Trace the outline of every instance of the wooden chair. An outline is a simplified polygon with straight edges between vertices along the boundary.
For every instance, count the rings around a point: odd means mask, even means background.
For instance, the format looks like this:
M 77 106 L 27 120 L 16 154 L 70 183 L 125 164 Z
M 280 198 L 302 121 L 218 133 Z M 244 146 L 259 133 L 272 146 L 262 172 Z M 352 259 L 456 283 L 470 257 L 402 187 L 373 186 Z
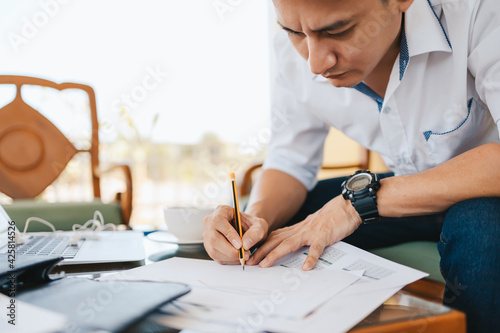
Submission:
M 18 199 L 32 199 L 36 197 L 58 178 L 72 158 L 78 154 L 90 154 L 91 180 L 95 202 L 100 202 L 101 195 L 100 178 L 106 171 L 118 170 L 122 172 L 124 177 L 126 190 L 122 193 L 117 193 L 115 199 L 120 209 L 121 221 L 107 221 L 128 225 L 132 210 L 132 181 L 130 168 L 126 165 L 117 165 L 108 170 L 102 171 L 99 166 L 99 131 L 95 95 L 94 91 L 90 86 L 76 83 L 66 83 L 58 84 L 44 79 L 22 76 L 0 75 L 0 84 L 16 85 L 16 95 L 14 100 L 0 109 L 0 191 L 14 200 L 14 205 Z M 23 100 L 21 89 L 25 85 L 47 87 L 61 91 L 67 89 L 79 89 L 87 94 L 90 107 L 91 136 L 89 149 L 77 149 L 54 124 Z M 79 221 L 67 221 L 72 224 L 85 221 L 93 216 L 83 216 Z M 13 209 L 10 205 L 5 205 L 6 210 Z
M 331 164 L 323 164 L 321 169 L 324 171 L 346 171 L 347 176 L 350 170 L 367 170 L 369 167 L 371 158 L 369 150 L 359 145 L 359 158 L 356 162 L 341 165 Z M 245 172 L 240 182 L 239 187 L 239 195 L 242 197 L 249 196 L 255 176 L 255 172 L 262 167 L 263 163 L 258 163 L 249 167 Z

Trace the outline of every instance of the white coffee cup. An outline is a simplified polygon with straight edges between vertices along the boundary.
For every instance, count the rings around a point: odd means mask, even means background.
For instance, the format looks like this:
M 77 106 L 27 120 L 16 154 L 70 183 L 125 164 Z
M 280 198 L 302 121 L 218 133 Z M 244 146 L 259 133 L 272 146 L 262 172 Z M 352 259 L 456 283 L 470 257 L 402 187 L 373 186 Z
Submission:
M 175 236 L 179 242 L 187 242 L 191 241 L 193 242 L 202 241 L 202 236 L 205 228 L 203 223 L 203 219 L 214 211 L 216 207 L 164 207 L 164 214 L 168 232 Z

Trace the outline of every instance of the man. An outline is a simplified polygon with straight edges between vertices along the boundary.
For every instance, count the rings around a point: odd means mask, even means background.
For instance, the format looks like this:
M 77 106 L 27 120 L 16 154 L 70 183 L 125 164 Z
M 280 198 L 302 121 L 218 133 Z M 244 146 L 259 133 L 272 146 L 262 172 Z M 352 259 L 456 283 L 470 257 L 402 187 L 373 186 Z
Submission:
M 426 239 L 439 240 L 442 273 L 447 282 L 445 303 L 466 312 L 469 331 L 496 331 L 500 325 L 500 292 L 496 280 L 499 273 L 500 199 L 500 141 L 498 127 L 500 123 L 500 8 L 495 0 L 274 0 L 278 21 L 288 35 L 288 40 L 277 40 L 278 67 L 273 112 L 286 112 L 288 124 L 274 124 L 270 151 L 261 176 L 252 191 L 249 203 L 242 218 L 245 231 L 242 242 L 232 226 L 233 212 L 229 206 L 222 206 L 206 219 L 205 247 L 212 258 L 221 264 L 238 264 L 238 248 L 250 249 L 259 244 L 246 264 L 268 267 L 281 257 L 305 245 L 310 245 L 309 255 L 303 266 L 304 271 L 312 269 L 325 247 L 342 239 L 361 248 L 373 248 L 411 240 Z M 356 188 L 347 191 L 346 199 L 341 194 L 341 179 L 316 183 L 316 175 L 322 160 L 323 143 L 330 126 L 334 126 L 369 149 L 380 153 L 394 174 L 381 176 L 380 188 L 372 175 L 373 186 L 368 196 L 373 202 L 369 211 L 350 200 Z M 380 214 L 382 221 L 362 224 L 363 220 L 375 220 Z

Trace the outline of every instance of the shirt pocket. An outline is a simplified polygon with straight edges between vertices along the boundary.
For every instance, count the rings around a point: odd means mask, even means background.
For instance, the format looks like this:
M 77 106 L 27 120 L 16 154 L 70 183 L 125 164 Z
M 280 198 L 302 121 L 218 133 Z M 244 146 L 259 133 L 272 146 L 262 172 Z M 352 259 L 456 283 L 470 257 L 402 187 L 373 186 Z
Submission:
M 468 100 L 466 112 L 449 113 L 444 117 L 450 117 L 451 121 L 449 121 L 438 130 L 429 130 L 422 132 L 426 143 L 426 150 L 436 166 L 462 153 L 475 147 L 477 143 L 476 136 L 482 136 L 481 131 L 484 124 L 485 108 L 474 97 Z

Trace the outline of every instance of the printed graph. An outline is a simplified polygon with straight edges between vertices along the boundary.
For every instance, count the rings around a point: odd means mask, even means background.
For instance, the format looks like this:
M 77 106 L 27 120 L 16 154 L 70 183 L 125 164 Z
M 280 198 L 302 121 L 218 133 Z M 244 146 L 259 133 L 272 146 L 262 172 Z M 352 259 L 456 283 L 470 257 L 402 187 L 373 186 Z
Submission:
M 349 271 L 364 270 L 363 276 L 377 280 L 382 279 L 394 273 L 394 271 L 385 268 L 368 262 L 362 259 L 358 259 L 358 260 L 347 266 L 343 269 Z

